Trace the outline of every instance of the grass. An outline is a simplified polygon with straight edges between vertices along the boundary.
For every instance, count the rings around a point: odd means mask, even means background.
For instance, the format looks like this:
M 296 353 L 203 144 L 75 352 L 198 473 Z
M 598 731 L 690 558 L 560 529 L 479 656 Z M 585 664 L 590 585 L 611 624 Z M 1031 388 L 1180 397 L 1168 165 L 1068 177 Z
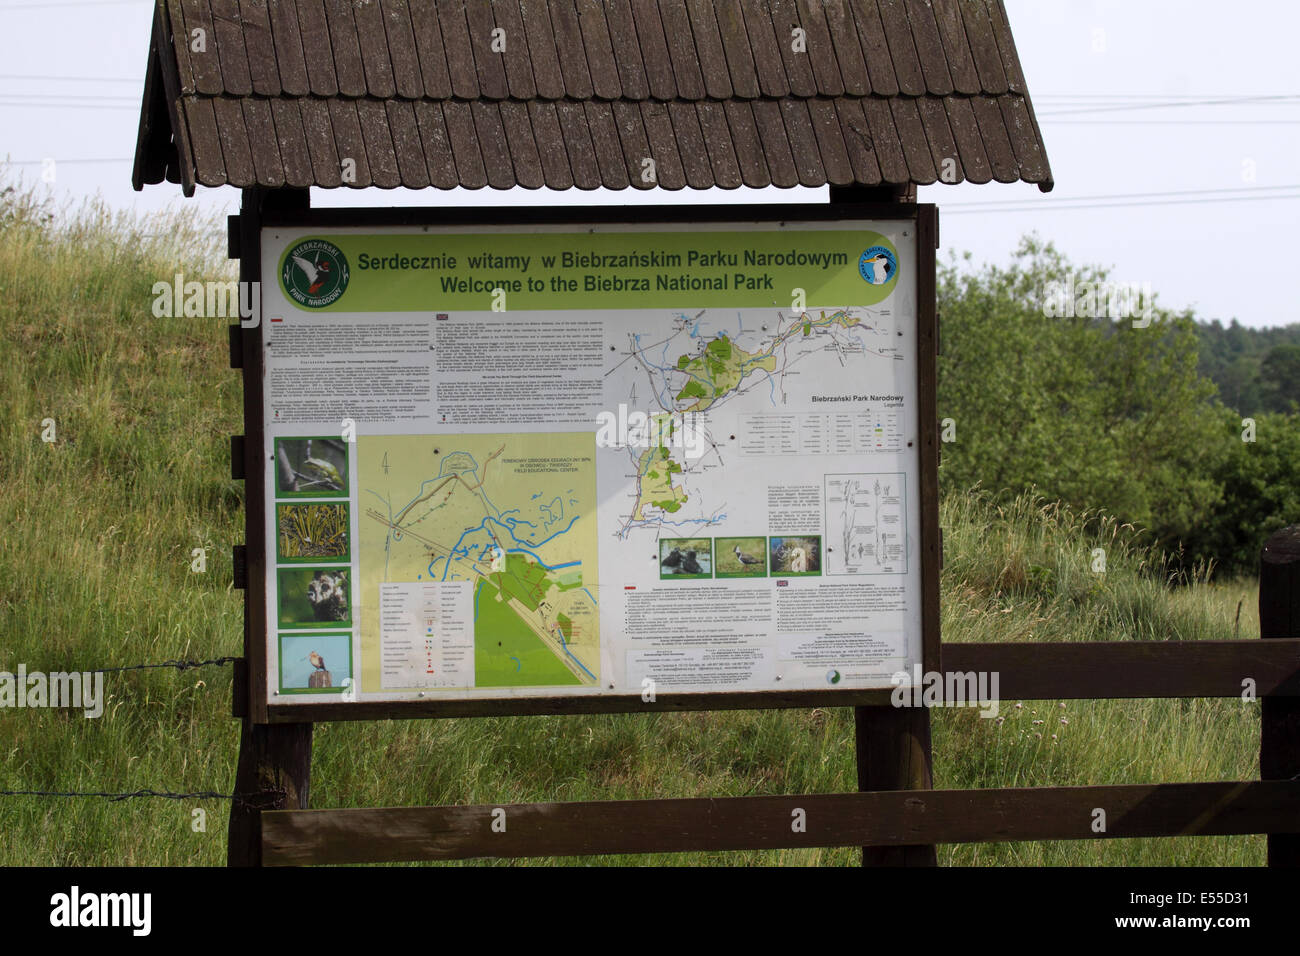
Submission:
M 8 413 L 0 424 L 0 521 L 7 531 L 0 557 L 0 668 L 62 670 L 239 654 L 243 596 L 231 589 L 230 545 L 243 540 L 242 484 L 229 480 L 228 436 L 241 430 L 239 377 L 227 367 L 225 319 L 154 318 L 151 285 L 174 277 L 228 280 L 232 269 L 217 257 L 225 226 L 180 213 L 138 222 L 93 205 L 52 215 L 25 193 L 0 194 L 0 399 Z M 407 721 L 316 725 L 312 806 L 333 807 L 829 792 L 855 788 L 851 711 L 816 710 Z M 947 560 L 942 580 L 945 640 L 1198 640 L 1232 635 L 1239 604 L 1241 638 L 1258 637 L 1254 582 L 1209 583 L 1198 575 L 1169 587 L 1160 561 L 1128 529 L 1097 515 L 1075 515 L 1027 496 L 1000 508 L 981 495 L 949 494 L 943 505 Z M 1235 701 L 1004 702 L 1001 723 L 963 709 L 933 712 L 936 786 L 983 787 L 1244 779 L 1258 777 L 1258 709 Z M 239 727 L 230 716 L 230 670 L 208 666 L 198 671 L 131 671 L 107 675 L 108 705 L 98 721 L 67 711 L 0 710 L 0 789 L 230 791 Z M 106 800 L 0 796 L 0 865 L 223 864 L 227 804 L 220 800 Z M 1001 844 L 939 848 L 942 864 L 1262 864 L 1262 837 Z M 846 849 L 574 859 L 561 863 L 853 864 L 858 851 Z M 190 571 L 192 549 L 208 548 L 207 572 Z M 1090 569 L 1096 547 L 1106 548 L 1106 574 Z M 56 420 L 56 443 L 40 441 L 45 418 Z

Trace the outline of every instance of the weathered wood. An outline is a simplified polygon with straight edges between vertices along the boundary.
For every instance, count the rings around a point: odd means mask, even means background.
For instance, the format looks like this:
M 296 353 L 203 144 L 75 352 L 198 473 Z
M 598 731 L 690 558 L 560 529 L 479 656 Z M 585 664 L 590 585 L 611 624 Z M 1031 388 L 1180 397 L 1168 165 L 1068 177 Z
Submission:
M 1300 638 L 1300 525 L 1292 525 L 1271 535 L 1262 550 L 1259 590 L 1259 609 L 1261 636 L 1270 646 L 1286 639 L 1289 644 Z M 1300 697 L 1275 695 L 1264 691 L 1261 703 L 1260 775 L 1263 780 L 1293 780 L 1300 776 Z M 1294 831 L 1269 830 L 1267 851 L 1269 866 L 1288 867 L 1300 866 L 1300 836 Z M 1300 660 L 1299 652 L 1291 659 Z
M 1119 786 L 860 793 L 472 806 L 270 811 L 262 815 L 264 865 L 334 864 L 456 859 L 793 848 L 865 845 L 896 847 L 949 843 L 1101 839 L 1300 831 L 1300 782 L 1245 781 Z M 1093 832 L 1093 809 L 1106 808 L 1106 831 Z M 794 830 L 795 810 L 803 810 L 804 832 Z M 504 832 L 493 831 L 493 820 L 504 820 Z
M 928 790 L 933 786 L 929 712 L 923 708 L 877 707 L 854 707 L 858 784 L 860 792 Z M 870 839 L 862 841 L 862 862 L 864 866 L 934 866 L 937 862 L 933 841 L 899 844 L 893 840 Z
M 236 798 L 232 804 L 228 830 L 227 865 L 234 867 L 262 866 L 264 862 L 263 812 L 267 810 L 307 809 L 308 804 L 312 730 L 312 724 L 260 725 L 245 719 L 242 723 L 240 748 L 234 786 Z

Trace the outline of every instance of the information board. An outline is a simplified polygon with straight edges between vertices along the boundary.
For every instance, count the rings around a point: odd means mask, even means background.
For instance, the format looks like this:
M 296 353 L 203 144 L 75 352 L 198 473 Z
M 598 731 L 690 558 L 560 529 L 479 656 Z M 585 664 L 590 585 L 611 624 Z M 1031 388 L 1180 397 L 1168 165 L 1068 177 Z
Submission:
M 918 412 L 918 242 L 912 220 L 431 225 L 264 226 L 261 232 L 267 695 L 272 704 L 543 698 L 890 688 L 922 661 L 920 418 Z

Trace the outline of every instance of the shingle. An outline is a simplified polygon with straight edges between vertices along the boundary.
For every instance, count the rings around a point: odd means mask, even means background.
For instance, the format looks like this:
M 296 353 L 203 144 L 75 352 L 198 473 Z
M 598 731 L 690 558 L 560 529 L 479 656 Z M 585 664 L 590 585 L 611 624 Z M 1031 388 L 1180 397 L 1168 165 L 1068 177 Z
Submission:
M 603 184 L 607 188 L 616 190 L 629 187 L 630 181 L 630 170 L 634 168 L 625 155 L 613 107 L 608 103 L 589 101 L 581 106 L 593 145 L 593 155 L 599 167 Z M 638 159 L 635 167 L 639 173 L 640 166 Z M 642 155 L 648 155 L 643 149 Z
M 242 188 L 257 184 L 257 176 L 253 165 L 248 133 L 240 99 L 232 97 L 217 97 L 212 102 L 224 163 L 226 182 Z
M 283 169 L 285 184 L 290 187 L 303 188 L 315 184 L 310 154 L 299 108 L 299 101 L 292 99 L 276 99 L 270 101 L 271 111 Z
M 677 85 L 658 7 L 656 0 L 630 0 L 638 43 L 641 50 L 651 96 L 657 99 L 666 99 L 677 95 Z
M 362 97 L 367 91 L 365 72 L 352 6 L 349 0 L 324 0 L 326 19 L 337 79 L 339 92 L 348 97 Z
M 363 99 L 355 103 L 371 175 L 372 184 L 384 188 L 394 188 L 402 184 L 393 136 L 384 102 L 371 99 Z
M 860 101 L 870 131 L 876 158 L 881 170 L 881 177 L 884 182 L 894 184 L 910 182 L 910 174 L 900 138 L 889 107 L 889 99 L 880 97 L 867 97 Z
M 242 118 L 246 131 L 254 172 L 254 183 L 274 188 L 285 185 L 284 165 L 276 135 L 270 100 L 257 97 L 247 97 L 235 102 L 242 104 Z
M 549 0 L 551 22 L 567 95 L 573 98 L 586 99 L 593 95 L 594 89 L 574 0 Z
M 510 100 L 501 102 L 498 106 L 509 149 L 509 154 L 513 165 L 515 181 L 524 188 L 535 189 L 546 184 L 538 145 L 528 113 L 527 105 L 519 101 Z
M 550 188 L 560 190 L 571 188 L 574 184 L 575 177 L 554 102 L 536 101 L 526 105 L 545 185 Z M 589 178 L 596 175 L 594 167 L 589 165 L 584 167 L 584 174 Z
M 194 78 L 194 84 L 197 94 L 218 95 L 226 90 L 222 74 L 217 41 L 210 8 L 205 0 L 183 0 L 181 7 L 183 14 L 182 40 L 188 53 L 187 59 Z
M 518 182 L 510 155 L 503 122 L 497 104 L 479 101 L 475 101 L 470 104 L 473 121 L 489 185 L 496 189 L 506 189 Z
M 836 185 L 848 185 L 855 181 L 852 167 L 834 101 L 828 98 L 811 98 L 803 101 L 807 106 L 827 182 Z
M 417 99 L 423 96 L 423 84 L 418 51 L 414 35 L 408 0 L 382 0 L 383 18 L 388 47 L 394 74 L 397 95 L 406 99 Z M 412 122 L 415 118 L 410 114 Z
M 444 99 L 452 96 L 452 84 L 440 25 L 436 9 L 428 0 L 421 0 L 410 6 L 409 10 L 420 64 L 425 96 L 434 99 Z
M 311 92 L 318 96 L 334 96 L 339 92 L 338 77 L 335 66 L 323 0 L 298 0 L 298 20 L 300 40 L 302 44 Z
M 224 92 L 237 96 L 244 96 L 253 93 L 252 81 L 244 37 L 245 29 L 241 19 L 237 0 L 210 0 L 215 36 L 215 44 L 218 51 Z M 209 41 L 210 46 L 214 38 L 210 34 Z
M 391 100 L 385 103 L 390 133 L 399 171 L 400 184 L 410 188 L 422 188 L 431 184 L 424 155 L 424 149 L 417 122 L 413 103 L 406 101 Z
M 890 100 L 891 112 L 908 167 L 910 181 L 919 184 L 930 184 L 936 181 L 938 175 L 932 155 L 928 139 L 917 108 L 917 99 L 901 97 Z
M 805 33 L 806 52 L 802 56 L 809 64 L 816 81 L 817 93 L 828 96 L 839 96 L 847 91 L 859 95 L 870 93 L 870 86 L 855 38 L 853 44 L 860 67 L 860 88 L 848 90 L 843 70 L 839 62 L 830 30 L 827 23 L 826 10 L 821 0 L 797 0 L 795 5 L 798 21 Z M 783 6 L 791 0 L 777 0 Z
M 799 172 L 778 102 L 773 100 L 757 100 L 750 105 L 758 128 L 766 162 L 773 184 L 779 187 L 789 188 L 799 184 Z
M 777 101 L 794 157 L 800 185 L 812 187 L 823 185 L 827 182 L 826 173 L 807 106 L 805 100 L 785 99 Z
M 928 93 L 940 95 L 947 95 L 953 92 L 953 82 L 948 68 L 946 56 L 931 0 L 914 0 L 905 7 Z
M 699 62 L 708 96 L 715 99 L 727 99 L 735 94 L 712 0 L 687 0 L 686 4 Z
M 275 57 L 283 93 L 297 97 L 307 95 L 310 91 L 307 66 L 304 55 L 298 17 L 293 4 L 274 3 L 269 6 L 269 20 Z
M 816 63 L 808 50 L 810 46 L 807 27 L 802 23 L 796 0 L 771 0 L 770 19 L 777 50 L 783 63 L 790 94 L 802 97 L 813 96 L 821 92 L 825 95 L 838 96 L 844 91 L 837 64 L 833 64 L 824 74 L 834 90 L 820 90 Z M 822 21 L 821 27 L 822 38 L 817 50 L 817 56 L 835 57 Z M 795 51 L 795 29 L 804 30 L 804 43 L 802 52 Z
M 528 44 L 538 96 L 548 99 L 559 99 L 565 95 L 565 81 L 560 65 L 558 49 L 553 32 L 546 0 L 520 0 L 520 7 Z
M 959 8 L 959 0 L 933 0 L 933 10 L 941 39 L 950 75 L 956 92 L 972 95 L 982 91 Z
M 910 96 L 919 96 L 927 91 L 926 83 L 908 19 L 903 6 L 903 0 L 876 0 L 900 91 Z M 861 0 L 865 6 L 873 0 Z
M 326 102 L 342 174 L 344 163 L 351 172 L 351 178 L 346 176 L 342 178 L 343 185 L 359 188 L 371 185 L 372 179 L 365 143 L 355 100 L 330 99 Z
M 357 4 L 354 8 L 354 17 L 369 96 L 385 99 L 395 96 L 397 90 L 392 63 L 390 57 L 388 39 L 384 24 L 384 15 L 377 1 Z
M 859 98 L 842 97 L 834 101 L 841 126 L 841 131 L 857 183 L 873 186 L 881 182 L 881 170 L 876 158 L 874 144 Z
M 977 184 L 988 183 L 992 178 L 992 171 L 970 100 L 966 97 L 947 97 L 943 101 L 950 129 L 957 144 L 962 168 L 966 180 Z
M 704 83 L 689 16 L 683 0 L 659 0 L 659 12 L 675 77 L 675 95 L 688 99 L 699 99 L 706 95 Z
M 724 49 L 734 95 L 741 98 L 750 99 L 758 97 L 761 91 L 752 49 L 739 0 L 715 0 L 711 5 L 716 14 L 716 21 Z
M 620 103 L 614 103 L 615 114 L 624 143 L 624 151 L 632 171 L 632 185 L 639 188 L 652 188 L 657 185 L 670 190 L 684 189 L 688 182 L 687 172 L 683 165 L 685 158 L 679 150 L 677 134 L 666 104 L 644 101 L 638 107 L 625 107 Z M 639 143 L 637 137 L 643 129 L 647 152 L 638 152 Z M 647 178 L 649 171 L 644 161 L 646 155 L 654 161 L 653 178 Z M 640 124 L 633 120 L 633 114 L 640 117 Z
M 977 96 L 971 100 L 983 143 L 991 164 L 994 178 L 1001 182 L 1015 182 L 1018 177 L 1018 166 L 1001 112 L 998 106 L 997 98 L 992 96 Z
M 603 182 L 592 130 L 582 104 L 576 101 L 564 100 L 554 104 L 573 181 L 577 188 L 587 190 L 599 188 Z M 543 104 L 534 104 L 534 109 L 540 108 Z
M 476 69 L 463 0 L 436 0 L 437 19 L 441 32 L 442 46 L 449 74 L 453 96 L 468 100 L 476 99 L 480 93 Z
M 420 136 L 430 183 L 437 188 L 450 189 L 462 184 L 453 153 L 447 126 L 444 119 L 442 106 L 435 102 L 421 101 L 414 104 L 415 116 Z
M 1006 92 L 1008 88 L 1000 51 L 994 38 L 992 25 L 986 8 L 981 0 L 969 0 L 959 5 L 971 51 L 980 80 L 982 93 L 999 94 Z
M 766 0 L 741 0 L 741 7 L 762 94 L 773 97 L 784 97 L 790 94 L 790 83 L 787 77 L 782 54 L 782 47 L 774 33 L 771 13 Z
M 855 0 L 850 6 L 852 18 L 866 63 L 873 94 L 895 96 L 902 90 L 903 83 L 896 70 L 882 20 L 875 0 Z
M 238 0 L 239 13 L 244 26 L 243 35 L 252 82 L 253 92 L 261 96 L 275 96 L 282 91 L 276 55 L 267 8 L 267 0 Z
M 500 100 L 510 95 L 506 72 L 503 52 L 499 52 L 500 44 L 494 41 L 501 36 L 493 33 L 497 28 L 492 6 L 483 0 L 465 4 L 471 49 L 481 96 L 488 99 Z
M 623 95 L 619 72 L 611 43 L 609 29 L 601 0 L 577 0 L 577 16 L 584 47 L 594 95 L 599 98 L 612 100 Z
M 213 106 L 214 99 L 193 95 L 182 98 L 183 110 L 189 137 L 193 145 L 195 154 L 195 178 L 198 183 L 207 186 L 217 186 L 226 184 L 227 178 L 222 148 Z
M 328 188 L 341 185 L 341 162 L 326 99 L 306 98 L 300 101 L 302 122 L 316 185 Z
M 963 178 L 963 166 L 959 149 L 948 121 L 943 98 L 935 96 L 919 97 L 916 103 L 930 148 L 933 162 L 938 172 L 939 181 L 951 184 L 959 181 Z
M 1027 182 L 1041 183 L 1047 180 L 1048 172 L 1045 155 L 1040 142 L 1037 128 L 1024 97 L 1013 95 L 997 98 L 1019 170 L 1019 178 Z
M 443 112 L 460 184 L 472 190 L 486 186 L 489 180 L 469 103 L 447 100 L 442 105 Z
M 606 0 L 607 4 L 605 13 L 620 84 L 621 95 L 630 99 L 645 99 L 650 93 L 649 81 L 630 0 Z
M 533 99 L 537 94 L 537 88 L 527 35 L 517 0 L 493 0 L 492 10 L 497 28 L 502 29 L 505 48 L 502 57 L 508 83 L 509 95 L 519 99 Z
M 707 152 L 714 183 L 723 188 L 736 188 L 743 184 L 736 148 L 722 103 L 711 101 L 701 101 L 694 105 Z
M 745 101 L 728 100 L 724 105 L 727 120 L 741 173 L 743 184 L 752 188 L 765 188 L 773 183 L 765 158 L 764 145 L 761 140 L 751 104 Z
M 680 157 L 688 185 L 699 190 L 715 185 L 712 166 L 695 104 L 681 101 L 670 101 L 667 105 L 672 133 L 664 138 L 666 142 L 671 142 L 673 149 Z M 658 104 L 643 104 L 643 113 L 657 111 Z M 647 130 L 652 128 L 651 120 L 647 118 Z

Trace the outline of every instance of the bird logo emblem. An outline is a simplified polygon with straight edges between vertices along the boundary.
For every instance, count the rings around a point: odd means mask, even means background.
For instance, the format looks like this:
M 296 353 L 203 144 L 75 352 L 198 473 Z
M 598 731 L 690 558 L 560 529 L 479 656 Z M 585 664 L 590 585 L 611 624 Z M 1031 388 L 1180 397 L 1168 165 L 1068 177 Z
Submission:
M 337 245 L 323 239 L 306 239 L 292 246 L 285 253 L 281 267 L 281 281 L 285 292 L 297 305 L 313 309 L 326 307 L 336 302 L 346 289 L 350 276 L 347 259 Z

